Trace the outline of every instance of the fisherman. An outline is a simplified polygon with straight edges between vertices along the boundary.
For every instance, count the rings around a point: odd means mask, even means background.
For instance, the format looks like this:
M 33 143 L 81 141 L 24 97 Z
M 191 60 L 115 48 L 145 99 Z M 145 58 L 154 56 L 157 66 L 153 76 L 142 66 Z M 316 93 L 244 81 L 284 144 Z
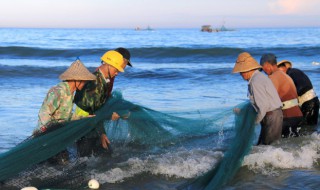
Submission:
M 268 145 L 281 138 L 282 125 L 283 119 L 283 114 L 281 110 L 281 101 L 277 92 L 275 88 L 270 79 L 260 72 L 259 70 L 261 67 L 255 59 L 248 53 L 244 52 L 239 55 L 233 69 L 233 73 L 240 73 L 240 74 L 244 80 L 248 81 L 248 96 L 252 105 L 257 113 L 256 123 L 261 123 L 261 130 L 258 142 L 258 146 L 260 144 Z M 241 110 L 235 109 L 235 113 Z
M 265 72 L 269 77 L 274 85 L 279 95 L 283 105 L 282 109 L 284 120 L 283 118 L 282 137 L 288 137 L 292 136 L 296 137 L 299 136 L 299 128 L 302 122 L 303 116 L 298 104 L 298 96 L 296 88 L 292 79 L 286 74 L 278 69 L 276 57 L 273 53 L 263 54 L 260 60 L 260 64 Z
M 72 113 L 73 106 L 74 92 L 82 89 L 86 81 L 94 81 L 96 78 L 83 64 L 78 58 L 76 61 L 72 63 L 70 67 L 63 73 L 59 77 L 62 81 L 58 85 L 51 88 L 48 93 L 40 109 L 38 116 L 38 126 L 33 132 L 34 137 L 38 136 L 48 131 L 60 126 L 63 122 L 67 122 L 71 120 L 81 119 Z M 48 160 L 51 164 L 66 164 L 69 159 L 69 154 L 67 150 L 64 150 L 59 153 Z M 88 115 L 89 118 L 92 115 Z
M 118 49 L 107 51 L 101 58 L 101 64 L 93 74 L 97 77 L 96 81 L 87 82 L 82 90 L 78 91 L 75 96 L 75 102 L 77 106 L 77 115 L 80 116 L 93 115 L 108 99 L 110 97 L 113 86 L 114 81 L 119 72 L 124 72 L 126 65 L 132 66 L 130 60 L 130 54 L 128 50 L 124 48 L 116 48 Z M 108 138 L 104 129 L 103 123 L 100 123 L 99 126 L 86 136 L 81 139 L 77 142 L 78 152 L 79 156 L 88 156 L 92 154 L 97 155 L 106 152 L 110 147 L 110 142 Z M 119 114 L 114 112 L 112 115 L 111 120 L 116 120 L 120 118 Z
M 48 93 L 40 109 L 38 116 L 38 125 L 32 134 L 39 134 L 46 131 L 51 126 L 62 122 L 66 122 L 76 118 L 72 113 L 73 106 L 74 92 L 82 89 L 86 81 L 94 81 L 96 78 L 83 64 L 78 58 L 77 60 L 73 62 L 69 68 L 63 73 L 59 77 L 62 81 L 58 85 L 51 88 Z
M 292 79 L 296 87 L 298 95 L 298 102 L 304 118 L 304 124 L 311 125 L 317 125 L 318 121 L 319 107 L 319 100 L 314 90 L 313 91 L 313 86 L 310 80 L 306 74 L 302 71 L 298 69 L 294 68 L 292 68 L 292 63 L 287 60 L 283 60 L 279 62 L 278 61 L 277 65 L 279 69 L 289 75 Z
M 131 55 L 128 49 L 121 47 L 117 48 L 114 50 L 118 52 L 123 56 L 125 68 L 128 64 L 128 66 L 132 67 L 131 60 L 130 62 Z M 108 92 L 108 96 L 110 96 L 112 91 L 115 78 L 116 77 L 112 77 L 110 80 L 110 85 L 109 83 L 110 87 Z

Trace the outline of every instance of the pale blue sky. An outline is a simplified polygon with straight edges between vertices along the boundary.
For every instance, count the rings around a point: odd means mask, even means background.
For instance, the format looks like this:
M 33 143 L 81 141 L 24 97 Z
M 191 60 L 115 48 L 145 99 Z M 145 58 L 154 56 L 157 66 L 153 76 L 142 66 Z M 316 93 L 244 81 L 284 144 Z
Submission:
M 320 27 L 320 0 L 0 0 L 0 27 L 15 27 L 76 28 L 126 28 L 145 27 L 149 25 L 154 28 L 198 28 L 202 25 L 206 24 L 210 24 L 214 27 L 218 27 L 225 21 L 227 27 L 239 28 L 248 27 Z

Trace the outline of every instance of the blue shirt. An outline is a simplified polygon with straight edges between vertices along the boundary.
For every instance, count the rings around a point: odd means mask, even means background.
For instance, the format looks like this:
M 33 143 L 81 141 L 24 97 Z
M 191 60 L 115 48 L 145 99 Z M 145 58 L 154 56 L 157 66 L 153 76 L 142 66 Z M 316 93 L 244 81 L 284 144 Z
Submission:
M 261 121 L 265 116 L 267 112 L 276 110 L 277 109 L 281 107 L 282 105 L 280 98 L 272 82 L 268 77 L 263 74 L 258 70 L 256 70 L 253 74 L 249 81 L 248 88 L 248 96 L 250 100 L 251 103 L 257 112 L 258 113 L 256 121 L 257 123 Z

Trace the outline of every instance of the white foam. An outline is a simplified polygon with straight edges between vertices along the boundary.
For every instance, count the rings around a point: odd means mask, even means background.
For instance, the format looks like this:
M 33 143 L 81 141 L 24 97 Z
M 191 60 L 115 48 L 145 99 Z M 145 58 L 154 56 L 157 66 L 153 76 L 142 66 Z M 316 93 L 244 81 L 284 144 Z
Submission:
M 222 156 L 222 152 L 218 151 L 201 150 L 197 149 L 192 150 L 182 150 L 174 152 L 170 152 L 165 154 L 159 155 L 151 155 L 145 158 L 131 158 L 125 162 L 118 164 L 117 163 L 117 167 L 103 173 L 97 173 L 95 170 L 93 176 L 102 183 L 111 183 L 122 182 L 126 178 L 132 177 L 138 174 L 146 172 L 156 175 L 164 175 L 168 177 L 187 178 L 192 178 L 200 175 L 212 168 Z
M 320 134 L 314 133 L 305 140 L 299 143 L 300 146 L 281 147 L 267 146 L 260 146 L 254 147 L 253 151 L 248 155 L 244 158 L 243 166 L 247 166 L 250 170 L 267 175 L 277 175 L 277 171 L 274 169 L 283 169 L 306 168 L 313 168 L 315 164 L 320 157 Z

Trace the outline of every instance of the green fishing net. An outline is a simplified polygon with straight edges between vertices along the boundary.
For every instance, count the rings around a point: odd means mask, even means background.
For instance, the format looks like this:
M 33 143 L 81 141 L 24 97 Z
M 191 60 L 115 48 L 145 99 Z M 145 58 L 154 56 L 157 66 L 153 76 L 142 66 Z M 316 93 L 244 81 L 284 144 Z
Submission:
M 254 137 L 254 129 L 255 125 L 256 113 L 251 104 L 247 103 L 242 104 L 237 106 L 241 111 L 236 114 L 235 125 L 235 136 L 229 146 L 228 150 L 225 152 L 223 157 L 217 165 L 202 176 L 199 177 L 192 181 L 180 186 L 178 189 L 180 190 L 184 189 L 193 190 L 210 190 L 219 189 L 229 181 L 233 178 L 237 171 L 240 167 L 244 157 L 251 149 Z
M 102 122 L 105 124 L 105 129 L 109 138 L 113 144 L 124 146 L 142 146 L 146 148 L 170 146 L 185 139 L 204 136 L 217 133 L 221 131 L 235 130 L 233 124 L 227 124 L 222 128 L 218 126 L 217 121 L 224 120 L 224 117 L 233 115 L 232 109 L 229 109 L 208 119 L 189 119 L 159 112 L 124 100 L 121 93 L 116 91 L 103 107 L 96 112 L 94 117 L 73 121 L 60 125 L 49 132 L 36 137 L 30 137 L 7 152 L 0 155 L 0 187 L 6 187 L 11 185 L 17 187 L 22 187 L 28 185 L 35 184 L 39 187 L 51 187 L 59 184 L 63 187 L 71 187 L 77 189 L 83 182 L 88 180 L 81 170 L 83 162 L 79 161 L 75 152 L 75 161 L 61 168 L 52 168 L 42 163 L 50 158 L 69 147 L 72 147 L 77 140 L 89 133 Z M 240 137 L 236 136 L 235 147 L 230 146 L 229 152 L 234 151 L 231 153 L 226 152 L 225 157 L 229 158 L 231 154 L 236 156 L 230 162 L 241 160 L 248 149 L 252 133 L 252 119 L 254 115 L 248 104 L 241 105 L 242 111 L 237 116 L 236 124 L 237 136 L 240 132 Z M 113 112 L 117 112 L 121 116 L 129 116 L 127 120 L 109 121 Z M 222 175 L 219 169 L 219 173 L 209 171 L 210 175 L 206 175 L 208 179 L 213 175 L 218 176 Z M 30 176 L 25 181 L 21 180 L 17 180 L 12 183 L 13 179 L 21 179 L 22 176 Z M 237 161 L 236 163 L 237 167 L 241 163 Z M 59 174 L 59 169 L 63 170 Z M 65 184 L 67 180 L 69 184 Z

